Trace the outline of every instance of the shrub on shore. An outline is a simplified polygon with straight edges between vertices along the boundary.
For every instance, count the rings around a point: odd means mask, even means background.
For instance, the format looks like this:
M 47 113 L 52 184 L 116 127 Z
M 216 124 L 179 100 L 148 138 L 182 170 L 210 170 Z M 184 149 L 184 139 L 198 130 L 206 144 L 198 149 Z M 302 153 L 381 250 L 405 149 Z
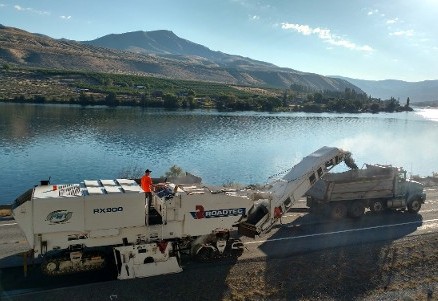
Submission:
M 2 217 L 11 216 L 12 212 L 11 209 L 0 209 L 0 217 Z

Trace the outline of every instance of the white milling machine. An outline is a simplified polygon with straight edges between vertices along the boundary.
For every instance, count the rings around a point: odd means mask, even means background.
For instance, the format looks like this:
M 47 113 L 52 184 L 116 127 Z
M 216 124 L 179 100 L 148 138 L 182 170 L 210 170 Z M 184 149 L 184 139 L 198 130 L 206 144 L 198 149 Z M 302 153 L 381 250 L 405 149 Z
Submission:
M 154 194 L 152 208 L 145 208 L 145 194 L 136 181 L 127 179 L 105 180 L 86 180 L 79 184 L 55 185 L 46 182 L 29 190 L 16 199 L 13 205 L 13 215 L 22 230 L 36 257 L 43 257 L 41 267 L 44 273 L 50 275 L 59 275 L 102 268 L 108 264 L 115 264 L 119 279 L 125 279 L 180 272 L 180 254 L 184 253 L 204 261 L 225 257 L 239 258 L 243 251 L 243 243 L 238 239 L 231 236 L 234 227 L 238 227 L 239 233 L 251 237 L 267 232 L 288 208 L 299 198 L 323 175 L 332 167 L 343 161 L 349 166 L 355 168 L 349 153 L 337 148 L 323 147 L 305 158 L 288 172 L 283 178 L 272 183 L 267 191 L 260 193 L 222 190 L 212 191 L 205 186 L 164 183 Z

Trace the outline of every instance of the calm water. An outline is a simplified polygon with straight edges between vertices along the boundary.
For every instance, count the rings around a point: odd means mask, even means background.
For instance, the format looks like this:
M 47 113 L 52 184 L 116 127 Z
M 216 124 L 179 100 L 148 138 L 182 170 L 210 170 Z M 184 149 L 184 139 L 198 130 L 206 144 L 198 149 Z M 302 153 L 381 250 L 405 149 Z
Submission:
M 22 192 L 50 176 L 53 183 L 70 183 L 95 178 L 117 178 L 129 171 L 142 171 L 146 168 L 153 170 L 153 177 L 161 176 L 174 164 L 203 178 L 204 183 L 217 184 L 236 182 L 245 184 L 270 182 L 269 177 L 290 168 L 303 157 L 325 145 L 341 147 L 352 152 L 359 167 L 366 163 L 391 164 L 404 167 L 413 174 L 429 175 L 438 170 L 438 157 L 436 147 L 438 143 L 438 110 L 420 110 L 413 113 L 377 114 L 326 114 L 280 113 L 276 114 L 249 112 L 235 113 L 220 113 L 213 111 L 180 111 L 146 110 L 139 108 L 117 108 L 50 105 L 0 104 L 0 163 L 1 177 L 0 204 L 9 203 Z

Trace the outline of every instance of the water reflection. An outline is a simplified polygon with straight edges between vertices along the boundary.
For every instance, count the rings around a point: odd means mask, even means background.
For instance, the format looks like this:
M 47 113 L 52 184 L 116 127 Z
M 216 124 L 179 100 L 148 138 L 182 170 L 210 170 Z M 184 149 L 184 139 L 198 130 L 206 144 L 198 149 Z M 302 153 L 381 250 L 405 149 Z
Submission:
M 351 151 L 359 163 L 390 163 L 405 167 L 414 173 L 429 175 L 438 169 L 438 160 L 433 147 L 438 139 L 438 124 L 411 113 L 389 114 L 330 114 L 280 113 L 274 114 L 249 112 L 221 113 L 214 111 L 179 111 L 147 110 L 139 108 L 119 108 L 46 105 L 0 104 L 0 162 L 3 173 L 0 203 L 9 202 L 28 187 L 49 176 L 56 182 L 77 182 L 87 178 L 116 178 L 128 167 L 150 168 L 154 170 L 154 176 L 160 176 L 171 166 L 175 164 L 190 172 L 200 175 L 206 183 L 219 184 L 232 181 L 248 184 L 266 182 L 269 176 L 289 168 L 303 157 L 324 145 L 343 147 Z

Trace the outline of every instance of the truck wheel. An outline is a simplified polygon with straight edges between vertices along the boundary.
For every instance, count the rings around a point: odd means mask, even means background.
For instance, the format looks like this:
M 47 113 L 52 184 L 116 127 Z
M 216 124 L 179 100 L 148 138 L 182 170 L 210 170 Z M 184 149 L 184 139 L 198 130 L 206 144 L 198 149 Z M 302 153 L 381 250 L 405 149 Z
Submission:
M 407 208 L 408 206 L 408 212 L 413 213 L 418 213 L 418 212 L 421 208 L 421 201 L 417 199 L 415 199 L 408 203 Z
M 212 248 L 208 247 L 202 247 L 198 252 L 196 255 L 197 260 L 201 261 L 202 262 L 207 262 L 213 259 L 215 254 L 213 253 L 215 253 Z
M 352 217 L 353 218 L 361 218 L 365 211 L 365 207 L 362 201 L 355 201 L 349 206 L 348 211 L 348 216 Z
M 347 207 L 344 203 L 338 202 L 331 205 L 331 210 L 330 215 L 332 219 L 339 220 L 345 218 L 347 214 Z
M 55 259 L 49 259 L 42 262 L 41 267 L 43 274 L 50 275 L 54 275 L 58 273 L 59 271 L 59 260 Z
M 373 200 L 371 201 L 370 202 L 370 209 L 372 212 L 379 213 L 383 212 L 385 208 L 383 201 L 379 200 Z
M 232 249 L 231 252 L 231 257 L 236 258 L 240 257 L 243 253 L 244 250 L 242 249 Z

